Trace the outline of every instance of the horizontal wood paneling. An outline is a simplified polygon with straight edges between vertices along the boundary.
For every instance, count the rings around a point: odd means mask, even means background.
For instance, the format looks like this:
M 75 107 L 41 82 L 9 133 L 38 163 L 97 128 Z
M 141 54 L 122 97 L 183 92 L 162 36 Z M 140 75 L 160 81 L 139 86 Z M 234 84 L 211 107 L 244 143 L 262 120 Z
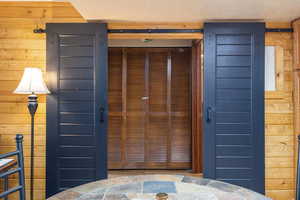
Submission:
M 293 121 L 292 79 L 292 33 L 266 33 L 266 45 L 279 47 L 280 53 L 277 53 L 277 57 L 281 57 L 281 60 L 276 60 L 276 70 L 277 74 L 276 83 L 277 90 L 273 92 L 266 92 L 265 101 L 265 145 L 266 155 L 265 162 L 266 170 L 265 168 L 266 178 L 266 195 L 275 200 L 290 200 L 294 198 L 295 163 L 294 160 L 295 153 L 294 151 L 295 145 Z M 279 28 L 282 24 L 278 24 Z

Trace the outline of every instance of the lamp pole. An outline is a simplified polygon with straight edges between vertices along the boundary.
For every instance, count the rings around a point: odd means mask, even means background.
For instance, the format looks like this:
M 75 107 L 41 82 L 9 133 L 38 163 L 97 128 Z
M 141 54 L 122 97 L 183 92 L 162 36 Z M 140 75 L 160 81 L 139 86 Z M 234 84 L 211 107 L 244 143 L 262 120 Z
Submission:
M 34 122 L 35 124 L 34 119 L 36 111 L 38 107 L 38 102 L 37 100 L 38 98 L 36 94 L 50 94 L 50 92 L 47 87 L 43 79 L 42 73 L 41 69 L 37 68 L 25 68 L 24 71 L 23 75 L 17 87 L 14 92 L 16 94 L 29 94 L 28 99 L 28 105 L 27 105 L 31 118 L 31 139 L 30 160 L 30 200 L 34 200 Z
M 36 96 L 33 92 L 32 94 L 28 96 L 28 109 L 31 116 L 31 152 L 30 169 L 30 200 L 34 200 L 34 192 L 33 194 L 34 188 L 34 117 L 38 106 L 37 95 Z

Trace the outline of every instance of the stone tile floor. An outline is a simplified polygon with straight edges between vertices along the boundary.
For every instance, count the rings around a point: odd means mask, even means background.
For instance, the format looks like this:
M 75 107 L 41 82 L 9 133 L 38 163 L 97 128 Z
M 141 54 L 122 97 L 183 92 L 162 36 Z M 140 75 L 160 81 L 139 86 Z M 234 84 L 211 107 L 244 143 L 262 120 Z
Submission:
M 207 179 L 178 175 L 144 175 L 140 176 L 131 176 L 114 178 L 90 183 L 67 190 L 56 195 L 47 200 L 155 200 L 155 195 L 160 192 L 168 193 L 169 197 L 169 200 L 270 200 L 270 199 L 262 195 L 244 188 L 222 182 Z

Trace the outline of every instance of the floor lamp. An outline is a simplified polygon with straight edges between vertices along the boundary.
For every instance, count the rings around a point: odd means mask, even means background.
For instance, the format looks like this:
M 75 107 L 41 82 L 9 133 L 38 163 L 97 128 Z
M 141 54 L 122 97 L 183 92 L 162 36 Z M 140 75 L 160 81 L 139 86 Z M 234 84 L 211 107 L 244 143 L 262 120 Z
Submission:
M 40 69 L 38 68 L 25 68 L 24 73 L 20 82 L 18 86 L 14 92 L 16 94 L 28 94 L 28 108 L 31 118 L 31 150 L 30 171 L 30 200 L 34 200 L 34 116 L 38 106 L 38 103 L 37 98 L 38 100 L 37 94 L 48 94 L 50 93 L 43 79 L 42 73 Z

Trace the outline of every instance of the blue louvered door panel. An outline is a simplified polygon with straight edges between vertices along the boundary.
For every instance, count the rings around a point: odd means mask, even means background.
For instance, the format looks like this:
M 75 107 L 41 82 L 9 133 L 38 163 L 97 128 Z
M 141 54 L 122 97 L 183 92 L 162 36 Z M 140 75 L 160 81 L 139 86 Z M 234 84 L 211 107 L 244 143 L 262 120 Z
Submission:
M 106 24 L 90 24 L 47 24 L 47 71 L 51 93 L 47 99 L 47 186 L 47 197 L 56 193 L 75 186 L 107 177 L 106 156 L 107 104 L 107 34 Z
M 205 114 L 204 129 L 204 177 L 213 178 L 242 186 L 259 192 L 264 193 L 264 32 L 265 28 L 263 23 L 206 23 L 204 27 L 204 107 Z

